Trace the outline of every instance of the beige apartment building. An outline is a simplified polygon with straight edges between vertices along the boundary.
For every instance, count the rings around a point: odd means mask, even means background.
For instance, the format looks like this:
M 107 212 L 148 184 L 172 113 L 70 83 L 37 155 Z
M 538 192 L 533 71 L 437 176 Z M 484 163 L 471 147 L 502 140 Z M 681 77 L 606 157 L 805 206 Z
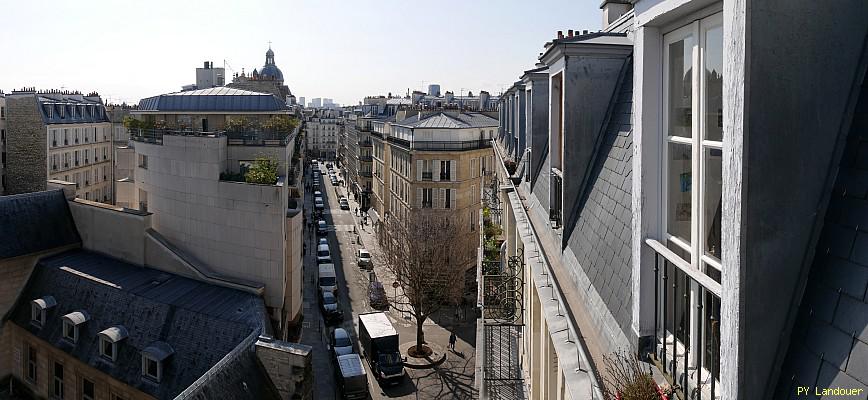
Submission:
M 98 93 L 92 93 L 86 96 L 76 92 L 22 90 L 12 92 L 7 98 L 6 183 L 7 194 L 44 190 L 46 180 L 59 180 L 76 183 L 76 197 L 101 202 L 109 202 L 112 198 L 112 168 L 113 148 L 112 127 Z
M 468 240 L 475 248 L 479 241 L 478 229 L 482 202 L 481 196 L 484 172 L 493 161 L 493 156 L 490 139 L 494 137 L 499 121 L 483 113 L 452 110 L 420 113 L 410 110 L 401 110 L 393 117 L 372 120 L 370 128 L 371 154 L 367 159 L 371 160 L 372 175 L 371 204 L 368 214 L 376 224 L 381 218 L 408 219 L 415 211 L 432 210 L 459 220 L 465 227 L 456 240 Z M 378 230 L 381 240 L 386 233 Z

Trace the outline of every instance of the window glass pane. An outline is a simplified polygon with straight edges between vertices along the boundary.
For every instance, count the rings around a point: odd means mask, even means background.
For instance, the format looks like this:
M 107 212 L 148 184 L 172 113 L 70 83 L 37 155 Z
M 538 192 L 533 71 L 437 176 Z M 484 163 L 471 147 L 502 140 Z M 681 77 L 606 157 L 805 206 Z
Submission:
M 693 37 L 688 37 L 669 45 L 668 76 L 668 136 L 692 137 L 692 59 Z
M 668 147 L 668 190 L 667 229 L 668 233 L 690 243 L 691 239 L 691 214 L 692 164 L 691 145 L 669 142 Z
M 705 34 L 705 47 L 704 51 L 705 57 L 705 90 L 704 95 L 706 118 L 705 124 L 706 128 L 706 140 L 722 141 L 723 137 L 722 93 L 723 53 L 723 35 L 722 26 L 716 26 L 707 30 Z
M 703 236 L 705 253 L 719 260 L 721 259 L 721 245 L 722 179 L 722 150 L 714 148 L 704 148 L 704 166 L 703 221 L 704 229 Z

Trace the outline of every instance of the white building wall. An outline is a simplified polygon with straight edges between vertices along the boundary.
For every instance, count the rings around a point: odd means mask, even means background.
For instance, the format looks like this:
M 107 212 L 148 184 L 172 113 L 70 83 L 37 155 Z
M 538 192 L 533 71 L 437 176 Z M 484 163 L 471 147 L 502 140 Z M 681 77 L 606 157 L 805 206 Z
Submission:
M 279 309 L 283 307 L 285 290 L 285 217 L 287 190 L 283 185 L 264 185 L 219 181 L 219 173 L 227 169 L 227 149 L 226 138 L 188 137 L 166 135 L 162 144 L 135 143 L 136 161 L 134 198 L 139 202 L 146 201 L 148 211 L 153 213 L 152 224 L 154 229 L 216 274 L 230 278 L 265 284 L 265 305 Z M 147 169 L 139 166 L 143 161 L 142 157 L 147 157 Z

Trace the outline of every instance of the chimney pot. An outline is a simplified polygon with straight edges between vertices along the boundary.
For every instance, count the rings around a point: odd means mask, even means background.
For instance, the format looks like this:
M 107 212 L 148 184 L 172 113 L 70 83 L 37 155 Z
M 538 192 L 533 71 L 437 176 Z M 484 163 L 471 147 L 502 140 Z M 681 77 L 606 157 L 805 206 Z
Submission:
M 583 30 L 583 34 L 586 35 L 590 32 L 587 30 Z
M 568 29 L 568 37 L 572 37 L 574 36 L 574 32 L 571 28 L 569 31 Z
M 564 32 L 559 30 L 557 33 L 557 35 L 558 39 L 562 39 L 564 38 L 563 33 Z

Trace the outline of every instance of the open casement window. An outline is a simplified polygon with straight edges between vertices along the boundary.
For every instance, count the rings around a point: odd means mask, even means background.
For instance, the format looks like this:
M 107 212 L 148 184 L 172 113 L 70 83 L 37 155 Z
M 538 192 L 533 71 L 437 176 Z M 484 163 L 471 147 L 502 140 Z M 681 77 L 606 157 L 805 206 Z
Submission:
M 723 33 L 722 14 L 718 13 L 677 29 L 664 35 L 663 46 L 664 73 L 663 92 L 662 201 L 663 207 L 661 233 L 665 247 L 675 256 L 664 256 L 656 284 L 661 297 L 657 302 L 658 326 L 663 352 L 657 354 L 669 362 L 663 366 L 668 374 L 678 377 L 686 368 L 693 371 L 685 389 L 686 394 L 701 384 L 705 399 L 720 375 L 720 299 L 711 288 L 719 286 L 721 279 L 721 233 L 723 126 L 722 76 L 723 72 Z M 695 372 L 699 367 L 703 371 L 698 378 Z M 699 280 L 689 276 L 695 272 Z

